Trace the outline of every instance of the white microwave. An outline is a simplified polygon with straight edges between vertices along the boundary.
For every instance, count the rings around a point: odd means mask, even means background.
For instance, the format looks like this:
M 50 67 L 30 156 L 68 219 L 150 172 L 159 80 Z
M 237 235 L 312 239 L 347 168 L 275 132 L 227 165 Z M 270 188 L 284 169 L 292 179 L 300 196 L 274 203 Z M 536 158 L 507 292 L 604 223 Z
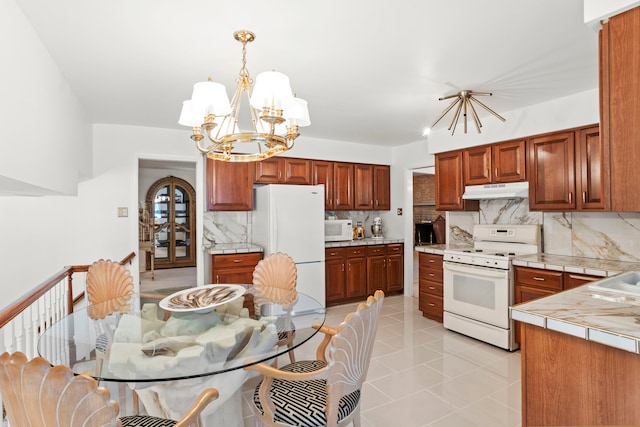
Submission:
M 335 219 L 337 220 L 325 220 L 324 233 L 325 231 L 325 241 L 349 241 L 353 240 L 353 223 L 351 219 L 345 220 Z

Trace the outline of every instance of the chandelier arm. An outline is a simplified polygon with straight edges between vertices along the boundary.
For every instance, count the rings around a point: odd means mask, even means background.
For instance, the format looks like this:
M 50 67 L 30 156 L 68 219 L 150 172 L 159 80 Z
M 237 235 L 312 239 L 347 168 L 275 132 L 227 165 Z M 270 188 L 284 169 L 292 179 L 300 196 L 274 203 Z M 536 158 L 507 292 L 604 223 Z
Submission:
M 460 101 L 459 97 L 453 101 L 451 103 L 438 118 L 438 119 L 433 122 L 430 127 L 434 127 L 451 109 Z M 440 100 L 447 99 L 445 98 L 440 98 Z M 450 98 L 452 97 L 448 97 L 446 98 Z M 456 96 L 458 95 L 453 95 Z
M 477 103 L 486 110 L 491 113 L 496 117 L 502 121 L 506 121 L 505 119 L 490 108 L 484 104 L 476 98 L 474 96 L 470 96 L 471 99 Z
M 478 116 L 474 106 L 473 107 L 473 102 L 469 101 L 469 104 L 473 119 L 478 133 L 482 133 L 480 129 L 482 126 L 481 122 Z
M 450 126 L 449 127 L 449 131 L 453 128 L 452 132 L 452 136 L 454 134 L 460 114 L 462 108 L 463 100 L 464 99 L 460 98 L 459 103 Z
M 492 96 L 492 93 L 490 92 L 482 92 L 468 91 L 470 96 L 474 95 L 479 96 Z
M 460 97 L 460 93 L 456 93 L 448 96 L 438 98 L 439 101 L 444 100 L 456 97 Z
M 464 131 L 465 135 L 467 132 L 467 121 L 468 117 L 467 112 L 467 105 L 469 102 L 469 101 L 468 97 L 464 97 L 464 112 L 463 110 L 464 118 Z

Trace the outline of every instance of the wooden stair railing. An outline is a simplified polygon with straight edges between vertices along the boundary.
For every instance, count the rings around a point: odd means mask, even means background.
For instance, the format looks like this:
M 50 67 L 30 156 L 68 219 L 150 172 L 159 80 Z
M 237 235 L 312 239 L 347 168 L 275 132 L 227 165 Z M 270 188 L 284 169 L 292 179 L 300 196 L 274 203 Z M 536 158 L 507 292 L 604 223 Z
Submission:
M 0 353 L 21 351 L 30 359 L 36 356 L 37 344 L 40 334 L 48 327 L 68 314 L 73 313 L 74 305 L 83 300 L 85 296 L 84 289 L 73 297 L 73 275 L 77 273 L 86 273 L 91 265 L 81 265 L 77 266 L 67 266 L 18 299 L 0 312 Z M 119 262 L 124 265 L 131 262 L 136 256 L 136 252 L 132 252 Z

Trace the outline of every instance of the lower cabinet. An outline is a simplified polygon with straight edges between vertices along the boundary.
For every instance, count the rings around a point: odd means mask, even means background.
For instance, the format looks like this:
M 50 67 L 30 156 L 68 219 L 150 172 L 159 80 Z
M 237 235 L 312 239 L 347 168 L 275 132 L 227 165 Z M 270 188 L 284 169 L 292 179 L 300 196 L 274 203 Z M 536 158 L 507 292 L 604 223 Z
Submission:
M 580 286 L 586 283 L 602 279 L 603 277 L 580 274 L 517 266 L 514 268 L 514 304 L 517 304 L 552 295 L 558 292 Z M 520 345 L 521 335 L 521 327 L 520 322 L 515 322 L 515 341 Z
M 432 254 L 421 252 L 419 255 L 419 310 L 422 311 L 424 317 L 441 322 L 443 321 L 443 255 Z
M 326 300 L 328 305 L 333 305 L 360 300 L 380 289 L 386 294 L 402 292 L 404 287 L 403 258 L 403 244 L 390 244 L 389 245 L 353 246 L 325 249 Z
M 211 283 L 216 284 L 252 284 L 253 278 L 253 272 L 257 264 L 262 258 L 263 253 L 245 253 L 241 254 L 211 255 Z M 252 299 L 250 295 L 246 293 L 244 305 L 252 312 L 254 308 Z

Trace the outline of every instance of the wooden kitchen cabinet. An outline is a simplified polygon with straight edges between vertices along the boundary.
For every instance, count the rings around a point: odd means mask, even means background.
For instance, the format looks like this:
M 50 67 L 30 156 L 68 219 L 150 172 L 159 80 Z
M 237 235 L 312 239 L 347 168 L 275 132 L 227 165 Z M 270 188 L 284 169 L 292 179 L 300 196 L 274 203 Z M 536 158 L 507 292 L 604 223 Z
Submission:
M 640 94 L 640 6 L 611 17 L 603 25 L 599 35 L 599 66 L 600 112 L 603 146 L 608 148 L 610 156 L 610 183 L 611 211 L 618 212 L 640 211 L 640 176 L 637 165 L 640 160 L 640 124 L 638 119 L 640 115 L 640 104 L 638 94 Z
M 605 146 L 604 139 L 600 137 L 600 128 L 597 124 L 576 132 L 575 158 L 576 164 L 576 209 L 583 211 L 610 211 L 610 175 L 609 148 Z
M 252 284 L 253 280 L 253 272 L 257 264 L 262 259 L 263 253 L 244 253 L 240 254 L 211 255 L 211 283 L 216 284 Z M 243 306 L 253 313 L 254 309 L 253 299 L 250 293 L 246 293 Z
M 373 198 L 373 165 L 365 164 L 354 164 L 354 210 L 372 210 L 374 205 Z
M 462 197 L 464 191 L 463 170 L 463 152 L 460 150 L 445 152 L 435 154 L 435 164 L 436 210 L 445 211 L 478 210 L 479 204 L 477 200 L 471 201 L 465 201 Z
M 378 210 L 391 210 L 390 195 L 390 166 L 386 165 L 373 165 L 373 200 L 374 202 L 373 209 Z
M 443 319 L 443 257 L 442 255 L 419 252 L 419 290 L 418 303 L 419 309 L 423 314 L 423 316 L 442 323 Z
M 367 261 L 367 272 L 368 294 L 372 294 L 377 290 L 381 290 L 387 294 L 395 294 L 400 293 L 404 290 L 403 255 L 403 244 L 390 244 L 388 245 L 375 245 L 366 247 Z
M 367 295 L 367 271 L 366 254 L 364 246 L 353 246 L 355 247 L 325 248 L 325 276 L 326 284 L 325 289 L 327 305 L 334 305 L 358 299 L 361 299 Z
M 464 168 L 464 185 L 478 185 L 494 183 L 516 182 L 526 180 L 526 161 L 525 140 L 518 140 L 494 144 L 469 148 L 464 150 L 464 156 L 463 160 Z
M 604 277 L 588 275 L 576 273 L 572 273 L 564 272 L 564 288 L 565 290 L 574 288 L 592 282 L 603 279 Z
M 311 165 L 312 169 L 312 184 L 315 185 L 324 184 L 325 210 L 334 210 L 335 206 L 334 193 L 334 180 L 333 182 L 334 166 L 332 161 L 325 161 L 313 160 Z
M 575 156 L 574 152 L 575 134 L 572 130 L 530 138 L 528 142 L 529 164 L 530 171 L 529 178 L 530 210 L 557 211 L 575 210 Z
M 207 158 L 206 163 L 206 193 L 207 199 L 206 203 L 208 211 L 249 211 L 253 209 L 253 194 L 254 166 L 252 163 L 236 162 L 227 162 L 217 161 Z
M 333 167 L 334 210 L 354 210 L 354 166 L 352 163 L 338 162 L 334 162 Z
M 327 248 L 325 251 L 325 279 L 326 283 L 325 288 L 325 295 L 327 306 L 335 302 L 344 300 L 346 297 L 346 248 Z
M 255 183 L 266 184 L 291 184 L 308 185 L 312 183 L 312 173 L 311 160 L 305 159 L 281 157 L 276 156 L 255 163 Z

